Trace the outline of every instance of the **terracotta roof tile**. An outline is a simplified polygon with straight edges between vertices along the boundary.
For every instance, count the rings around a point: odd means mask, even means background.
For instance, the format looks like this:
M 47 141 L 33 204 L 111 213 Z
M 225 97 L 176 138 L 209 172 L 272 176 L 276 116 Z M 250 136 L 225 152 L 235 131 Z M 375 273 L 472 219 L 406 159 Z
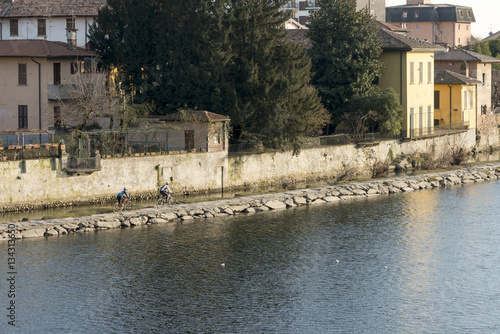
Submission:
M 96 16 L 100 8 L 106 5 L 106 0 L 15 0 L 11 7 L 2 16 L 7 18 L 16 17 L 39 17 L 60 16 L 91 17 Z M 8 5 L 8 1 L 0 1 L 0 14 L 5 11 Z M 1 11 L 3 6 L 4 11 Z
M 397 25 L 392 23 L 377 21 L 377 23 L 381 28 L 396 32 L 407 33 L 408 31 L 408 29 L 404 29 Z
M 161 120 L 168 121 L 178 121 L 191 122 L 195 121 L 202 122 L 225 121 L 229 120 L 229 118 L 225 116 L 211 112 L 199 110 L 183 110 L 166 116 Z
M 382 49 L 388 51 L 418 51 L 416 50 L 425 51 L 436 51 L 443 50 L 443 47 L 414 38 L 413 38 L 381 28 L 378 32 L 377 35 L 382 44 Z
M 455 72 L 450 71 L 446 70 L 442 70 L 444 71 L 439 71 L 435 72 L 435 84 L 457 85 L 476 84 L 481 84 L 482 82 L 473 78 L 468 77 Z
M 435 61 L 468 61 L 472 62 L 493 63 L 500 63 L 500 59 L 484 55 L 471 51 L 463 49 L 451 49 L 448 51 L 435 52 Z
M 95 53 L 86 50 L 82 48 L 78 48 L 74 51 L 68 49 L 67 44 L 62 42 L 55 42 L 43 40 L 0 40 L 0 57 L 78 57 L 96 57 Z
M 408 37 L 399 33 L 394 32 L 387 30 L 384 25 L 380 25 L 380 29 L 377 33 L 377 37 L 382 44 L 382 49 L 389 51 L 410 51 L 414 50 L 435 51 L 443 50 L 443 48 L 437 45 L 426 42 L 413 38 Z M 286 35 L 287 39 L 296 44 L 301 45 L 306 49 L 310 49 L 312 47 L 312 43 L 308 36 L 309 30 L 292 29 L 286 31 Z

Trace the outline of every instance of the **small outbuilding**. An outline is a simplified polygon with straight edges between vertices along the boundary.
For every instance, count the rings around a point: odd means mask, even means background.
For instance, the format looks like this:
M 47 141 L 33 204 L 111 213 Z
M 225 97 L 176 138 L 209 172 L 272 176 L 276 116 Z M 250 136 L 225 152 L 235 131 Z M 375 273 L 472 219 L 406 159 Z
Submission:
M 173 149 L 190 151 L 195 150 L 200 151 L 213 152 L 226 151 L 228 148 L 228 128 L 229 118 L 225 116 L 211 112 L 202 110 L 183 110 L 163 117 L 159 120 L 164 123 L 169 135 L 169 146 Z

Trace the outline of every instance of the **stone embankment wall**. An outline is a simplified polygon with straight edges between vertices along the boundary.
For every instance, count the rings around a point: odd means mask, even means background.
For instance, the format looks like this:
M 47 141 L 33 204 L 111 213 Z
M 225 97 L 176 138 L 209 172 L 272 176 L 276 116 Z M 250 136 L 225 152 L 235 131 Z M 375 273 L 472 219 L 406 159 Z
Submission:
M 236 188 L 245 187 L 255 187 L 261 184 L 288 184 L 300 181 L 306 181 L 322 179 L 335 179 L 349 172 L 358 175 L 370 177 L 375 163 L 380 162 L 386 162 L 399 155 L 421 153 L 429 153 L 434 152 L 438 157 L 444 151 L 448 151 L 453 148 L 462 147 L 467 151 L 471 151 L 475 144 L 475 130 L 443 136 L 408 141 L 394 140 L 382 141 L 373 146 L 358 147 L 354 145 L 332 146 L 327 146 L 302 150 L 298 155 L 293 155 L 292 151 L 244 155 L 229 158 L 229 181 L 224 183 Z
M 227 166 L 227 152 L 217 152 L 215 153 L 196 153 L 135 157 L 128 157 L 101 159 L 101 170 L 93 172 L 68 173 L 61 169 L 61 159 L 47 159 L 0 162 L 0 211 L 14 211 L 18 207 L 52 207 L 63 206 L 64 202 L 80 202 L 101 203 L 115 197 L 117 193 L 126 187 L 132 196 L 148 193 L 156 193 L 159 186 L 172 177 L 173 181 L 171 187 L 178 192 L 186 188 L 199 190 L 212 189 L 221 189 L 221 167 Z
M 366 182 L 348 184 L 262 195 L 199 203 L 176 205 L 160 209 L 151 208 L 134 211 L 75 218 L 70 218 L 41 221 L 33 221 L 5 224 L 0 224 L 0 241 L 8 241 L 12 244 L 15 240 L 37 237 L 52 237 L 76 233 L 86 233 L 106 229 L 135 227 L 140 226 L 152 226 L 158 224 L 174 224 L 196 219 L 210 219 L 216 217 L 226 217 L 241 214 L 252 214 L 265 211 L 285 209 L 305 205 L 316 205 L 353 200 L 376 196 L 386 196 L 392 194 L 409 192 L 427 189 L 436 189 L 442 187 L 462 185 L 483 181 L 496 180 L 500 177 L 500 163 L 492 163 L 478 167 L 461 169 L 455 171 Z
M 149 196 L 156 193 L 159 186 L 166 181 L 171 181 L 171 189 L 177 193 L 218 193 L 222 187 L 226 190 L 236 190 L 244 188 L 257 188 L 274 185 L 291 184 L 302 181 L 338 179 L 348 171 L 358 175 L 370 175 L 375 162 L 386 162 L 392 157 L 402 154 L 439 152 L 455 147 L 462 147 L 469 152 L 474 147 L 476 138 L 474 129 L 468 131 L 450 135 L 408 141 L 396 140 L 383 141 L 375 145 L 360 147 L 353 145 L 331 146 L 322 146 L 318 148 L 304 149 L 296 156 L 291 151 L 229 156 L 225 152 L 113 158 L 101 160 L 101 170 L 94 172 L 68 173 L 61 169 L 61 159 L 46 159 L 0 162 L 0 211 L 15 211 L 27 209 L 72 205 L 79 202 L 88 203 L 101 203 L 111 200 L 125 185 L 132 197 Z

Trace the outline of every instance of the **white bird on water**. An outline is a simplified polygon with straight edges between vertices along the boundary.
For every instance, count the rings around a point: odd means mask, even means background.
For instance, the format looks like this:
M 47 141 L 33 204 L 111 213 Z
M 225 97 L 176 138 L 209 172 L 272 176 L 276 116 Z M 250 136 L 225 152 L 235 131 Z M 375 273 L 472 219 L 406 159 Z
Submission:
M 224 267 L 225 267 L 225 263 L 222 263 L 221 266 Z
M 338 264 L 340 262 L 337 258 L 336 263 Z

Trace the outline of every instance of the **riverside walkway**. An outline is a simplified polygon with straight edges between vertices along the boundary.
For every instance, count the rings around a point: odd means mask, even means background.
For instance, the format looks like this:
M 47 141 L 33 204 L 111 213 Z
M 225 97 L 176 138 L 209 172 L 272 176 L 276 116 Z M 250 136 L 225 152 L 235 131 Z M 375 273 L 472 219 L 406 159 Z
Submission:
M 272 210 L 279 210 L 306 205 L 316 205 L 360 199 L 369 197 L 380 196 L 423 190 L 436 189 L 442 187 L 463 185 L 485 181 L 498 180 L 500 176 L 500 161 L 477 166 L 464 168 L 445 172 L 425 174 L 416 176 L 406 176 L 370 181 L 336 185 L 330 185 L 309 189 L 304 189 L 275 193 L 196 203 L 174 205 L 159 209 L 152 208 L 74 218 L 69 218 L 46 220 L 36 220 L 0 224 L 0 241 L 14 240 L 41 237 L 50 238 L 75 233 L 88 233 L 104 229 L 127 228 L 146 225 L 167 224 L 174 224 L 196 219 L 211 219 L 217 217 L 227 217 L 242 214 L 257 214 L 261 212 Z

